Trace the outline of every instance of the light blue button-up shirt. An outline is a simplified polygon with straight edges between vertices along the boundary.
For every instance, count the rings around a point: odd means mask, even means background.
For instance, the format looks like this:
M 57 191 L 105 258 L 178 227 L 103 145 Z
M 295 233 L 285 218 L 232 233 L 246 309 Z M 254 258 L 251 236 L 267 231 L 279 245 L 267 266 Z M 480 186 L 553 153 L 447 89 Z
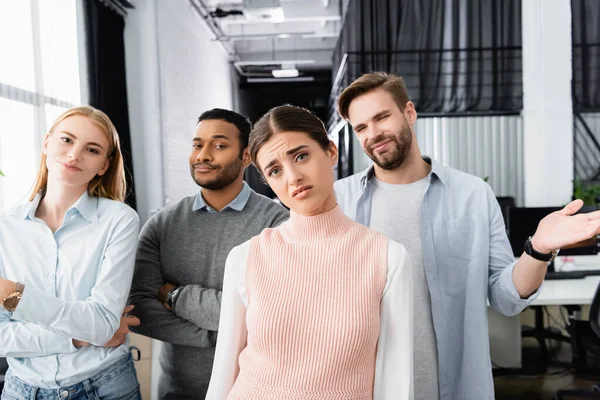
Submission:
M 244 208 L 251 194 L 251 190 L 249 186 L 246 182 L 243 182 L 243 186 L 242 189 L 235 199 L 231 201 L 228 205 L 224 207 L 221 211 L 226 211 L 224 210 L 231 209 L 237 211 L 242 211 Z M 200 190 L 196 195 L 194 201 L 192 211 L 203 210 L 210 213 L 214 213 L 218 212 L 208 205 L 204 199 Z
M 432 166 L 429 186 L 424 196 L 421 211 L 421 238 L 423 262 L 431 299 L 433 320 L 439 360 L 440 400 L 477 400 L 494 399 L 494 390 L 490 356 L 487 320 L 487 300 L 498 311 L 509 316 L 518 314 L 537 297 L 537 292 L 526 299 L 521 299 L 512 280 L 512 272 L 516 262 L 507 237 L 500 207 L 491 188 L 480 178 L 441 165 L 435 161 L 425 158 Z M 336 182 L 335 187 L 338 202 L 345 213 L 358 222 L 368 226 L 370 221 L 371 202 L 374 170 L 372 165 L 368 170 Z M 402 199 L 398 199 L 398 210 L 402 211 Z
M 110 340 L 119 327 L 121 316 L 126 303 L 132 279 L 139 222 L 136 212 L 123 203 L 103 198 L 90 197 L 86 192 L 66 213 L 63 224 L 53 233 L 46 224 L 35 216 L 41 197 L 37 196 L 33 201 L 15 207 L 0 217 L 0 277 L 23 283 L 25 290 L 16 311 L 12 314 L 0 307 L 0 356 L 7 357 L 13 375 L 33 385 L 43 388 L 54 388 L 68 386 L 93 376 L 129 352 L 127 343 L 114 349 L 100 347 Z M 72 339 L 82 340 L 97 345 L 76 349 L 72 344 Z

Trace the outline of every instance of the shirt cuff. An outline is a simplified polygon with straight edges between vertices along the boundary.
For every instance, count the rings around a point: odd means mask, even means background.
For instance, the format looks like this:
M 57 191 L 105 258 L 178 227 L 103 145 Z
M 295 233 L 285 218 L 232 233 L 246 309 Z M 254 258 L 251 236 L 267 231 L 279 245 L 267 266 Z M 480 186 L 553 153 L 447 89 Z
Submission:
M 516 305 L 523 308 L 529 306 L 539 295 L 541 289 L 543 285 L 543 282 L 531 295 L 526 298 L 521 298 L 518 292 L 514 283 L 513 276 L 513 272 L 518 260 L 515 260 L 513 264 L 504 270 L 500 276 L 501 286 L 503 290 L 507 295 L 510 300 Z
M 52 298 L 40 292 L 35 288 L 26 286 L 18 305 L 12 316 L 12 319 L 17 320 L 34 323 L 46 326 L 50 325 L 49 321 L 46 320 L 53 314 L 48 311 L 52 309 L 62 300 L 56 298 Z

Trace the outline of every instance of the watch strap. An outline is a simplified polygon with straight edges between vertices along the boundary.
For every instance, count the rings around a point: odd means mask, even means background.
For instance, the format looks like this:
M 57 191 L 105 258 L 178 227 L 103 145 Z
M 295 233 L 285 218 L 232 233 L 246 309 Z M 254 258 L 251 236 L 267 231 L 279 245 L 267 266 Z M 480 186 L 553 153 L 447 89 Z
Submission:
M 524 250 L 526 254 L 527 254 L 533 258 L 540 261 L 549 262 L 553 261 L 558 254 L 559 250 L 554 250 L 550 253 L 543 253 L 539 252 L 534 249 L 531 241 L 532 237 L 530 236 L 526 241 Z

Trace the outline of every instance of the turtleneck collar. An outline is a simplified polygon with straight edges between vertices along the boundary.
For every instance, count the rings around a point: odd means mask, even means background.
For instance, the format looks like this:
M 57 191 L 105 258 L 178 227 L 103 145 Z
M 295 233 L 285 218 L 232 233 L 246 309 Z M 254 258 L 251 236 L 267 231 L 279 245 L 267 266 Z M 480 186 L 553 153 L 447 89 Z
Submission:
M 285 223 L 281 225 L 281 230 L 284 236 L 292 241 L 307 243 L 329 241 L 336 240 L 348 232 L 356 223 L 346 216 L 337 204 L 332 210 L 312 216 L 305 216 L 291 210 L 289 220 Z

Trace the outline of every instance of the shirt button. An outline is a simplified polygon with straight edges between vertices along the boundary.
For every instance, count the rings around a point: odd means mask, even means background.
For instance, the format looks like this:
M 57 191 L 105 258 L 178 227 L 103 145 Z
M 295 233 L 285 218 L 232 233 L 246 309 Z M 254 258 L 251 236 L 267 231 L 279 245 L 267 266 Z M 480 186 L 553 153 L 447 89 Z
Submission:
M 68 397 L 69 395 L 68 391 L 64 390 L 60 392 L 60 397 L 63 398 L 63 399 Z

